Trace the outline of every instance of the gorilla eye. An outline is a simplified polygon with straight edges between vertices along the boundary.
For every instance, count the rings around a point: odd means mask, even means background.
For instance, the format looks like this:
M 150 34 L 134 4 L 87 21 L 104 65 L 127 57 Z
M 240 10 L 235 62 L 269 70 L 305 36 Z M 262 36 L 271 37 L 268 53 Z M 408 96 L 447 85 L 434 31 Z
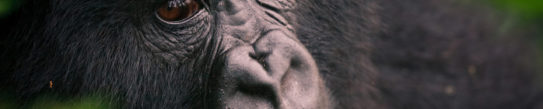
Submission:
M 188 18 L 192 16 L 201 9 L 200 3 L 196 0 L 170 0 L 165 4 L 160 7 L 157 11 L 158 16 L 162 19 L 166 21 L 177 21 L 182 20 Z

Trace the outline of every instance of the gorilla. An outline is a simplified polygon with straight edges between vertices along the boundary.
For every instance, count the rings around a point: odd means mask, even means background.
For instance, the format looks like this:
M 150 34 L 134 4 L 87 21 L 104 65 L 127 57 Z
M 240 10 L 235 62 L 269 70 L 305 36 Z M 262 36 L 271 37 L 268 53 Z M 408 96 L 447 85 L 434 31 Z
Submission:
M 3 36 L 1 41 L 0 64 L 2 90 L 13 94 L 22 108 L 41 95 L 48 94 L 56 95 L 61 99 L 80 97 L 95 93 L 109 97 L 108 102 L 121 104 L 117 108 L 229 108 L 233 109 L 274 108 L 299 109 L 326 109 L 330 108 L 379 109 L 397 108 L 418 109 L 470 109 L 512 109 L 534 109 L 543 107 L 543 94 L 536 84 L 538 68 L 534 60 L 535 45 L 522 43 L 530 40 L 530 30 L 499 34 L 498 26 L 502 24 L 502 15 L 478 4 L 462 4 L 449 0 L 297 0 L 33 0 L 21 1 L 16 11 L 1 20 L 2 25 L 10 28 L 2 29 Z

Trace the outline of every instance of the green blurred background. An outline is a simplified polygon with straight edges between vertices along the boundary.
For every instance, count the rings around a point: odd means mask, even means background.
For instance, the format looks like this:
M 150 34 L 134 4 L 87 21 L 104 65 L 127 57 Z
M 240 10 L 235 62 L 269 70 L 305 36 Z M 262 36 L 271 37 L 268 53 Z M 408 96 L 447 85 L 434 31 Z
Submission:
M 16 1 L 18 0 L 0 0 L 0 17 L 2 17 L 2 18 L 9 14 L 18 6 L 19 2 Z
M 495 10 L 501 11 L 507 13 L 510 19 L 507 19 L 512 22 L 517 22 L 513 24 L 509 24 L 509 26 L 521 27 L 525 27 L 533 29 L 536 29 L 535 34 L 537 35 L 537 39 L 538 39 L 536 43 L 539 43 L 539 50 L 543 52 L 543 32 L 542 34 L 543 26 L 543 0 L 491 0 L 487 2 L 489 3 L 497 9 Z M 505 29 L 505 31 L 509 31 L 509 29 Z
M 516 31 L 523 30 L 530 32 L 529 34 L 534 36 L 529 36 L 529 39 L 535 39 L 530 42 L 525 43 L 535 43 L 537 46 L 537 51 L 535 51 L 539 57 L 535 57 L 537 62 L 535 65 L 538 70 L 541 70 L 541 66 L 543 66 L 543 5 L 543 0 L 489 0 L 484 2 L 490 5 L 498 12 L 505 13 L 505 18 L 503 27 L 499 30 L 503 33 L 511 33 Z M 541 88 L 543 88 L 543 74 L 541 74 L 542 71 L 537 71 L 540 72 L 536 74 L 537 78 L 538 78 L 536 84 Z M 517 36 L 512 35 L 516 38 Z

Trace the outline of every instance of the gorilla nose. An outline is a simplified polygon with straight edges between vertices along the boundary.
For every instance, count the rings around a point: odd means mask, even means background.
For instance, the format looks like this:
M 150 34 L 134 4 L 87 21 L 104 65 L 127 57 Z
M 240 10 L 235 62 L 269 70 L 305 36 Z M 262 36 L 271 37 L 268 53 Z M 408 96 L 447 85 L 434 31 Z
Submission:
M 221 102 L 228 108 L 319 108 L 310 106 L 323 106 L 318 104 L 321 99 L 325 96 L 323 84 L 319 76 L 317 66 L 307 50 L 294 38 L 289 36 L 281 31 L 272 31 L 267 33 L 250 46 L 243 46 L 235 47 L 228 51 L 226 55 L 224 71 L 223 74 Z

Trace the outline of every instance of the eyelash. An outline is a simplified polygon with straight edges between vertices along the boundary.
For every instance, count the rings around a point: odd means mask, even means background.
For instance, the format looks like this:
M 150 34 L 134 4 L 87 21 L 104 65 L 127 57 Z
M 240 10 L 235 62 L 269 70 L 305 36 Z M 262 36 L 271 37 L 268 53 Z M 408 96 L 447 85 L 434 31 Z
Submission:
M 186 1 L 182 0 L 171 0 L 169 1 L 168 2 L 168 7 L 172 8 L 179 7 L 186 5 L 184 2 Z

